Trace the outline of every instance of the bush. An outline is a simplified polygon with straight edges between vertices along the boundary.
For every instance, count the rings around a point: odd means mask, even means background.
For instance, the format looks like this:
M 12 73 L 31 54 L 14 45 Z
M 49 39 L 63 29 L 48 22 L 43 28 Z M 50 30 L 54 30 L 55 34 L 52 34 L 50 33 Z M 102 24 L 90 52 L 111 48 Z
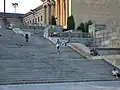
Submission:
M 67 29 L 70 30 L 74 30 L 75 29 L 75 25 L 74 18 L 73 16 L 69 16 L 67 20 Z
M 89 32 L 89 26 L 87 22 L 86 21 L 84 28 L 84 32 Z
M 51 24 L 52 25 L 56 25 L 56 20 L 54 16 L 52 14 L 51 19 L 50 25 Z
M 89 21 L 85 23 L 85 32 L 89 32 L 89 25 L 92 25 L 93 24 L 91 20 L 89 20 Z
M 88 25 L 92 25 L 93 23 L 90 19 L 88 22 Z
M 79 30 L 81 30 L 80 24 L 76 29 Z
M 84 32 L 84 23 L 83 22 L 81 23 L 80 24 L 77 28 L 77 30 L 82 30 L 80 31 Z

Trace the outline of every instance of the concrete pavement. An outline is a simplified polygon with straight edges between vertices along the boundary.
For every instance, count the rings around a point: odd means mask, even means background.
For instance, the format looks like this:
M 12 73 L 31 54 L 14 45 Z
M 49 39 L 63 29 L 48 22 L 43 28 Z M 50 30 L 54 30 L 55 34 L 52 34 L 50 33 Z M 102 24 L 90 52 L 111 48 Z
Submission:
M 79 82 L 65 83 L 58 83 L 44 84 L 32 84 L 18 85 L 2 85 L 0 86 L 0 90 L 120 90 L 120 82 L 118 81 L 108 81 L 106 82 Z

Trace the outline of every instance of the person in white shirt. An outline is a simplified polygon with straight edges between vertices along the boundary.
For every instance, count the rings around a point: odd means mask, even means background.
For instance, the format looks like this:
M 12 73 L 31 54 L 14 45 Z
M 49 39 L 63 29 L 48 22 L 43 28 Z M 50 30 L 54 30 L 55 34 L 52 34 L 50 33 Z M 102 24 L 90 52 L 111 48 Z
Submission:
M 120 77 L 120 73 L 118 72 L 119 71 L 114 68 L 112 71 L 112 75 L 116 77 Z
M 57 39 L 56 47 L 57 51 L 57 54 L 60 54 L 60 41 L 61 40 Z

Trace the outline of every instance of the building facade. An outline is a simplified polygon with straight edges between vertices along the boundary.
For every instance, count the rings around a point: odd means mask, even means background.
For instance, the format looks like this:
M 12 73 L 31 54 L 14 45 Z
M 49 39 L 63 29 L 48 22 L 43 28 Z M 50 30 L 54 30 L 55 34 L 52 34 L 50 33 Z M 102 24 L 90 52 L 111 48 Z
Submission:
M 39 25 L 43 25 L 44 23 L 43 17 L 44 19 L 43 10 L 43 5 L 42 5 L 38 7 L 33 10 L 33 11 L 34 12 L 30 11 L 24 15 L 23 22 L 24 25 L 28 26 Z
M 35 15 L 42 16 L 43 20 L 42 23 L 45 24 L 50 24 L 51 16 L 54 15 L 56 19 L 58 25 L 65 27 L 67 26 L 67 20 L 68 16 L 74 15 L 73 16 L 75 20 L 75 23 L 76 27 L 82 22 L 86 22 L 92 19 L 93 23 L 102 24 L 106 24 L 109 28 L 117 26 L 120 22 L 120 17 L 119 19 L 120 11 L 120 0 L 40 0 L 44 2 L 43 3 L 40 7 L 41 7 L 38 11 L 42 14 L 37 14 Z M 30 23 L 30 19 L 33 18 L 33 15 L 29 13 L 28 15 L 28 12 L 24 18 L 24 20 L 26 23 Z
M 57 19 L 57 21 L 60 25 L 65 26 L 67 26 L 67 17 L 73 15 L 75 20 L 75 23 L 76 27 L 82 22 L 86 22 L 90 20 L 94 21 L 93 22 L 93 23 L 100 24 L 106 24 L 108 28 L 117 27 L 115 26 L 119 25 L 120 21 L 120 0 L 55 0 L 56 4 L 55 7 L 56 11 L 55 15 Z
M 23 19 L 24 24 L 27 25 L 35 25 L 36 24 L 40 26 L 41 25 L 49 25 L 51 20 L 51 16 L 54 15 L 55 6 L 55 2 L 54 1 L 48 2 L 50 1 L 43 1 L 43 4 L 38 7 L 34 9 L 33 8 L 34 13 L 30 11 L 27 13 L 25 15 Z
M 56 19 L 57 25 L 62 25 L 60 26 L 66 27 L 67 25 L 67 17 L 71 15 L 71 10 L 70 12 L 71 8 L 70 10 L 71 3 L 70 0 L 40 0 L 43 1 L 44 8 L 44 12 L 45 20 L 48 22 L 46 23 L 50 22 L 50 18 L 53 14 L 54 15 Z

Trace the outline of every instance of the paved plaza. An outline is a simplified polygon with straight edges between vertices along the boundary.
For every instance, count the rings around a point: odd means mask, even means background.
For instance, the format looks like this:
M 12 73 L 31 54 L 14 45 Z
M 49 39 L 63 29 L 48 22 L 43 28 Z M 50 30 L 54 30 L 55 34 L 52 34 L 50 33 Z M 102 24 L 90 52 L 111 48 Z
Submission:
M 120 82 L 118 81 L 110 81 L 104 82 L 104 81 L 102 82 L 80 82 L 74 83 L 76 82 L 68 83 L 61 83 L 47 84 L 29 84 L 15 85 L 2 85 L 0 86 L 0 90 L 120 90 Z
M 103 81 L 120 80 L 111 76 L 111 71 L 113 68 L 114 67 L 103 60 L 90 60 L 86 59 L 81 55 L 77 53 L 68 47 L 61 47 L 61 54 L 59 55 L 56 54 L 56 49 L 54 44 L 47 40 L 43 37 L 41 37 L 38 35 L 32 35 L 30 38 L 28 43 L 26 42 L 24 36 L 17 34 L 16 34 L 11 30 L 0 30 L 1 35 L 0 38 L 0 84 L 11 84 L 38 83 L 52 83 L 67 82 L 71 82 L 76 81 L 74 82 L 85 81 Z

